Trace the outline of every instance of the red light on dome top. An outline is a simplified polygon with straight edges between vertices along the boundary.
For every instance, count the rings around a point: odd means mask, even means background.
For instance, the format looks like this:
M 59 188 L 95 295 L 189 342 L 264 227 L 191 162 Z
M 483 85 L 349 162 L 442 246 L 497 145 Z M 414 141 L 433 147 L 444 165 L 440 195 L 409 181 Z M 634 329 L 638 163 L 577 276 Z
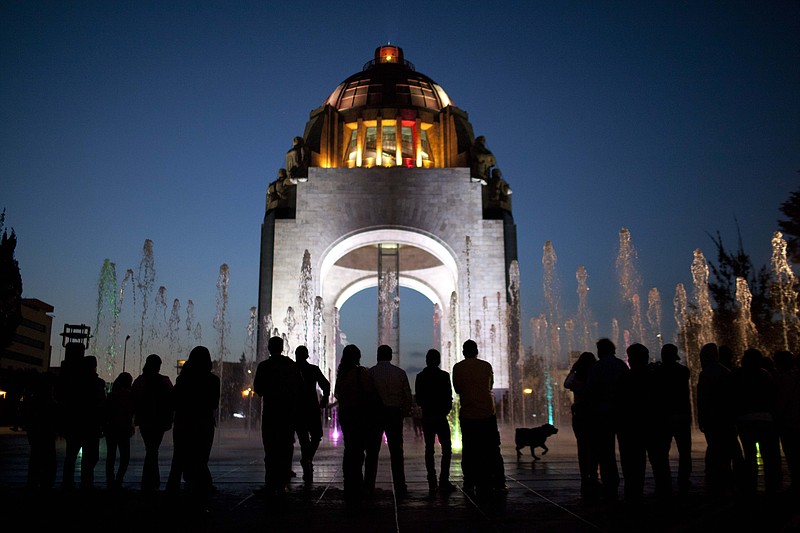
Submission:
M 381 63 L 397 63 L 399 54 L 397 47 L 391 46 L 384 46 L 380 48 L 379 55 Z

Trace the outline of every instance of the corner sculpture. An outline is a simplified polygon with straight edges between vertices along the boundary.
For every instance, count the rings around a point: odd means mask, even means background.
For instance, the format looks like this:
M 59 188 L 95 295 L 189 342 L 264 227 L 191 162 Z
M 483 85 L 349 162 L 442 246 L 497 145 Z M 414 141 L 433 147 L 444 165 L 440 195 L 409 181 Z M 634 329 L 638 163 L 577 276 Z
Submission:
M 484 136 L 479 136 L 474 139 L 471 149 L 471 176 L 475 181 L 479 181 L 485 186 L 490 179 L 490 169 L 496 165 L 496 159 L 492 152 L 486 146 L 486 141 Z
M 303 137 L 295 136 L 293 140 L 292 148 L 286 154 L 286 171 L 290 180 L 295 184 L 299 181 L 305 181 L 308 176 L 308 171 L 310 159 L 310 149 L 305 145 Z
M 278 178 L 269 184 L 267 191 L 267 210 L 273 209 L 277 207 L 284 207 L 287 202 L 288 196 L 288 189 L 296 184 L 293 181 L 289 179 L 286 169 L 282 168 L 278 172 Z

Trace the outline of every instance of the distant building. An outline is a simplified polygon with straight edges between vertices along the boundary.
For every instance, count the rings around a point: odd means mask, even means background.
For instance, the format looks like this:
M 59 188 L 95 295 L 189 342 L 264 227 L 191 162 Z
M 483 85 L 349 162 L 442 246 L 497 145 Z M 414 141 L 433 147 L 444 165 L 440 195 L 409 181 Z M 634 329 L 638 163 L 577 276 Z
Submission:
M 40 372 L 48 371 L 51 359 L 51 334 L 53 318 L 51 314 L 54 310 L 54 306 L 33 298 L 23 298 L 21 302 L 22 319 L 17 329 L 11 344 L 0 351 L 0 368 L 16 370 L 34 370 Z

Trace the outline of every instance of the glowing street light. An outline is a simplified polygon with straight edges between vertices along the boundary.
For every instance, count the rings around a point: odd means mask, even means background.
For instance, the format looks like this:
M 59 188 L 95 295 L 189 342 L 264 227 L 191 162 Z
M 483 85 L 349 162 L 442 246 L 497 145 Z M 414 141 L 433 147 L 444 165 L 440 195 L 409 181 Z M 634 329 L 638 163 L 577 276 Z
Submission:
M 128 334 L 125 339 L 124 344 L 123 359 L 123 363 L 122 372 L 125 372 L 126 364 L 126 360 L 127 344 L 131 336 Z

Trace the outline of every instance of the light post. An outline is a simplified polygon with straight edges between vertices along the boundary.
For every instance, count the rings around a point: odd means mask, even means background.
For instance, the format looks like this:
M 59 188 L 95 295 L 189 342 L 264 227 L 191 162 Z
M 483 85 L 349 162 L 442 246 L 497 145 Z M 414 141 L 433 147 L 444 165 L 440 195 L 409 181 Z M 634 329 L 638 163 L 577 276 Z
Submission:
M 125 372 L 126 364 L 126 360 L 127 344 L 130 338 L 130 335 L 126 335 L 125 341 L 124 341 L 123 362 L 122 372 Z
M 526 397 L 532 394 L 533 390 L 530 388 L 524 388 L 522 392 L 523 392 L 522 405 L 523 423 L 523 427 L 527 427 L 526 408 L 527 401 Z

